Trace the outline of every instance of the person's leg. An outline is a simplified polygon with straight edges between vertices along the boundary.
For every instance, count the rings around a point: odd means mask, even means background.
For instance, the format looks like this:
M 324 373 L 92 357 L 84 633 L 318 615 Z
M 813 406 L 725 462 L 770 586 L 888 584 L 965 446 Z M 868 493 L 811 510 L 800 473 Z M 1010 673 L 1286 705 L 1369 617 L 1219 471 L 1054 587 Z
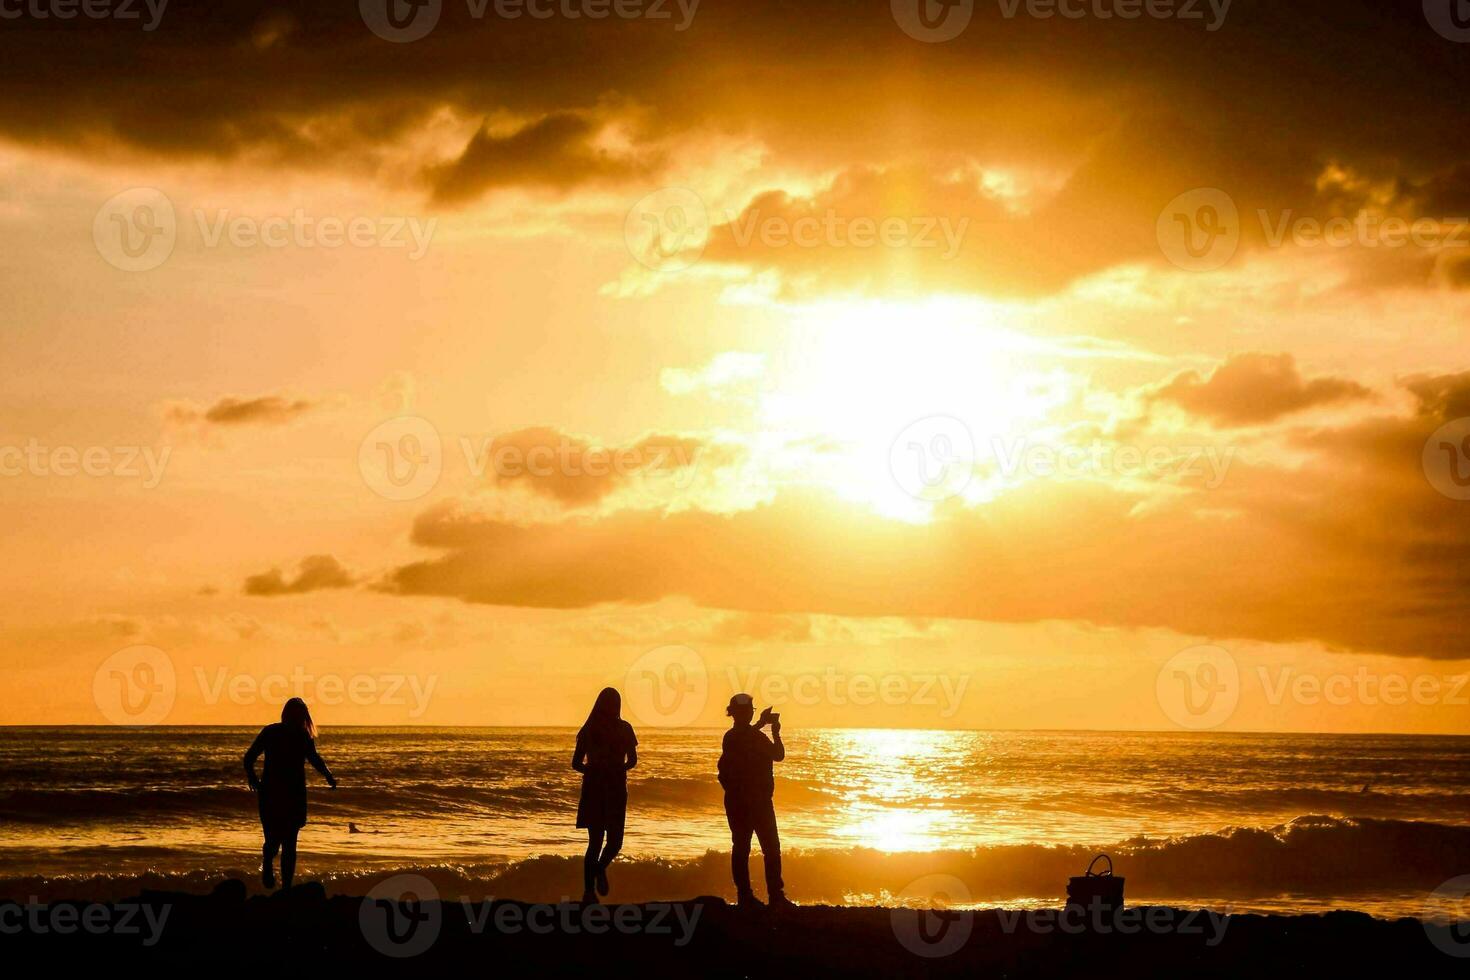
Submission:
M 261 875 L 263 885 L 268 888 L 274 888 L 276 881 L 273 866 L 274 861 L 281 842 L 270 833 L 266 831 L 262 851 L 262 860 Z
M 598 869 L 598 860 L 604 834 L 603 828 L 591 827 L 588 831 L 588 844 L 584 856 L 584 901 L 593 900 L 596 876 Z
M 609 828 L 607 832 L 607 839 L 598 862 L 599 869 L 606 869 L 619 853 L 624 840 L 624 832 L 622 828 Z
M 738 899 L 742 901 L 749 900 L 752 896 L 749 872 L 749 863 L 752 829 L 747 819 L 738 810 L 732 811 L 727 804 L 727 820 L 730 827 L 732 840 L 731 863 L 732 877 L 737 890 Z
M 755 832 L 761 848 L 766 880 L 768 899 L 774 901 L 784 899 L 784 887 L 779 837 L 773 805 L 768 802 L 761 810 L 755 821 Z
M 294 828 L 281 840 L 281 879 L 283 888 L 290 888 L 293 882 L 297 851 L 297 836 L 300 828 Z
M 608 895 L 609 887 L 606 870 L 619 853 L 623 842 L 624 832 L 622 826 L 609 826 L 606 831 L 606 843 L 596 864 L 596 880 L 597 890 L 600 895 Z

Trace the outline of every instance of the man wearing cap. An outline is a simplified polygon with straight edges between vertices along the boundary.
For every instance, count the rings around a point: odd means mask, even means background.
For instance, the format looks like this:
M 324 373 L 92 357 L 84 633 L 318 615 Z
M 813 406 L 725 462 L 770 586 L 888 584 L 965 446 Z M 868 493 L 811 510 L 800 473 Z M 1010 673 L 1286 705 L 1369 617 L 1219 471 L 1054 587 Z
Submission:
M 768 900 L 774 905 L 787 905 L 781 873 L 780 846 L 773 804 L 773 763 L 784 760 L 785 749 L 781 739 L 779 716 L 764 712 L 759 724 L 753 725 L 754 703 L 750 695 L 741 693 L 732 697 L 726 711 L 732 719 L 732 728 L 724 735 L 722 752 L 718 765 L 719 781 L 724 790 L 725 809 L 732 836 L 732 873 L 740 905 L 759 904 L 752 894 L 748 864 L 752 834 L 759 840 L 764 863 Z M 773 739 L 767 739 L 759 729 L 769 722 Z

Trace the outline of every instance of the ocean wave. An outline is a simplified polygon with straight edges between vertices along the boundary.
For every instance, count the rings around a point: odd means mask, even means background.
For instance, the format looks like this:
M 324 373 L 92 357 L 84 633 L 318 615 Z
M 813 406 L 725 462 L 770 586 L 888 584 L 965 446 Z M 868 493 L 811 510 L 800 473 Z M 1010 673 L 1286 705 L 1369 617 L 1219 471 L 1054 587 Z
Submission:
M 788 892 L 798 901 L 849 904 L 893 903 L 917 878 L 946 874 L 962 881 L 973 903 L 1062 899 L 1068 877 L 1081 873 L 1098 849 L 1110 853 L 1131 897 L 1157 900 L 1210 894 L 1224 904 L 1286 894 L 1323 899 L 1381 894 L 1428 893 L 1449 878 L 1470 872 L 1470 827 L 1423 822 L 1307 815 L 1271 828 L 1232 827 L 1215 833 L 1165 838 L 1137 837 L 1102 847 L 1009 845 L 917 853 L 892 853 L 860 848 L 788 851 L 784 856 Z M 507 897 L 531 901 L 555 901 L 580 892 L 580 853 L 466 864 L 376 862 L 332 865 L 333 858 L 309 858 L 321 870 L 305 869 L 333 893 L 360 895 L 392 874 L 411 873 L 427 877 L 445 898 Z M 0 897 L 110 900 L 137 894 L 142 889 L 206 891 L 223 877 L 239 877 L 258 889 L 253 868 L 243 862 L 239 865 L 126 875 L 25 876 L 0 879 Z M 621 858 L 612 870 L 618 901 L 651 901 L 730 892 L 728 854 L 712 851 L 693 859 Z M 759 881 L 758 858 L 752 868 Z

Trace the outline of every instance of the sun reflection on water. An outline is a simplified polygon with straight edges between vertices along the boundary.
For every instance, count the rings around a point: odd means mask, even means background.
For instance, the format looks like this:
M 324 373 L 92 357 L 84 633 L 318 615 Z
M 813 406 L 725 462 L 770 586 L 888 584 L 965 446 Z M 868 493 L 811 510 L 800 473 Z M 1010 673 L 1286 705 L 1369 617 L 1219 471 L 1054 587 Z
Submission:
M 861 774 L 844 795 L 834 823 L 834 831 L 849 844 L 890 852 L 934 850 L 944 846 L 945 837 L 956 829 L 956 816 L 943 806 L 947 768 L 944 761 L 955 758 L 956 733 L 933 731 L 871 730 L 830 732 L 825 747 L 832 754 L 833 762 L 847 772 Z

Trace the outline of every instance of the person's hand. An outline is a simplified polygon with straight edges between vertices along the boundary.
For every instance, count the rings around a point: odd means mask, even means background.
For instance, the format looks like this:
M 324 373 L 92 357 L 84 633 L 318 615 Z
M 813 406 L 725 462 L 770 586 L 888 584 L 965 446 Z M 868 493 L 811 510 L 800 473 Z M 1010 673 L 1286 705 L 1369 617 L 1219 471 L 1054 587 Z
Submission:
M 781 723 L 778 719 L 771 722 L 771 730 L 774 738 L 779 738 L 781 730 Z
M 330 778 L 328 781 L 329 788 L 332 790 L 336 790 L 338 785 L 336 778 Z
M 258 777 L 251 773 L 247 778 L 248 785 L 251 791 L 256 792 L 260 791 L 260 781 Z

